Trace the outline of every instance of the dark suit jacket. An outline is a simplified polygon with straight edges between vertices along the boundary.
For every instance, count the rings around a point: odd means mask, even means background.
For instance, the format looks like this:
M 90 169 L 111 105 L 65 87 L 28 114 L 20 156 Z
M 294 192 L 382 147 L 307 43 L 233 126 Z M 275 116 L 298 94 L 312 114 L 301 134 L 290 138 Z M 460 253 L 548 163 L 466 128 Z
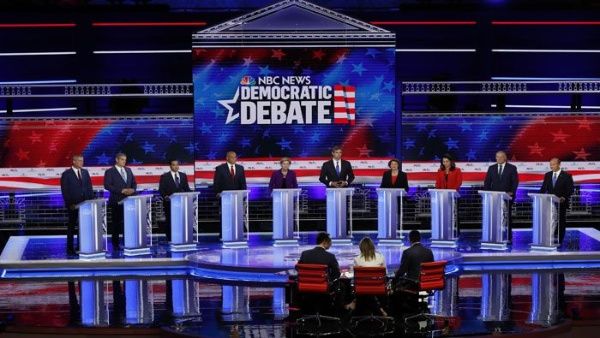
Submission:
M 342 159 L 340 162 L 341 163 L 340 170 L 340 174 L 338 177 L 336 170 L 333 160 L 330 160 L 324 163 L 323 163 L 320 174 L 319 181 L 329 187 L 330 182 L 343 181 L 347 181 L 348 184 L 351 184 L 355 177 L 350 162 Z
M 327 252 L 323 247 L 317 246 L 315 248 L 303 251 L 299 260 L 298 263 L 303 264 L 322 264 L 328 266 L 328 274 L 331 281 L 340 277 L 340 273 L 339 266 L 338 262 L 334 254 Z
M 70 206 L 78 204 L 86 200 L 89 200 L 94 198 L 93 188 L 91 178 L 88 171 L 85 169 L 80 169 L 81 176 L 81 180 L 78 179 L 74 170 L 71 168 L 64 171 L 61 176 L 61 190 L 64 202 L 66 207 L 69 208 Z
M 561 169 L 561 172 L 558 176 L 556 183 L 553 187 L 552 180 L 553 172 L 551 171 L 545 174 L 543 183 L 539 193 L 553 194 L 559 197 L 564 197 L 566 201 L 564 201 L 568 204 L 570 196 L 573 194 L 574 189 L 574 185 L 572 175 Z
M 434 257 L 432 252 L 430 249 L 426 248 L 419 243 L 415 243 L 409 248 L 403 251 L 401 260 L 401 264 L 395 275 L 396 281 L 400 277 L 405 277 L 411 280 L 417 281 L 419 279 L 420 271 L 420 267 L 421 263 L 432 262 L 434 261 Z
M 108 204 L 115 205 L 122 200 L 128 196 L 121 193 L 122 189 L 128 188 L 137 189 L 137 184 L 134 176 L 131 169 L 125 166 L 125 170 L 127 175 L 127 183 L 123 180 L 118 170 L 113 166 L 106 171 L 104 177 L 104 188 L 110 192 Z
M 229 163 L 225 163 L 216 167 L 215 170 L 213 182 L 213 187 L 216 193 L 220 193 L 225 190 L 246 190 L 247 188 L 244 167 L 235 163 L 235 175 L 232 180 L 229 168 Z
M 407 192 L 408 190 L 408 182 L 406 173 L 399 171 L 395 184 L 392 184 L 392 177 L 391 170 L 386 170 L 383 174 L 381 183 L 380 188 L 404 188 Z
M 518 174 L 516 166 L 506 162 L 504 166 L 503 172 L 501 178 L 498 174 L 498 164 L 495 164 L 489 167 L 484 181 L 484 190 L 493 191 L 499 191 L 510 192 L 515 196 L 519 181 L 518 180 Z
M 182 172 L 178 172 L 180 180 L 180 184 L 178 188 L 175 181 L 170 171 L 160 176 L 159 187 L 159 193 L 163 198 L 171 195 L 178 192 L 190 192 L 191 190 L 189 186 L 186 174 Z

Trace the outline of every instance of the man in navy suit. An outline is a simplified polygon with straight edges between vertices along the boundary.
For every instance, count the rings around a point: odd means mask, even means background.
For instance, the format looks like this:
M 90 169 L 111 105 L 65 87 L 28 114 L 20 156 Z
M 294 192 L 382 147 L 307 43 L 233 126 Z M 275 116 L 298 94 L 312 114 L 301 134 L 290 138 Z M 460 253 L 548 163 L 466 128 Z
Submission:
M 163 206 L 166 220 L 163 224 L 161 231 L 166 234 L 168 241 L 171 241 L 171 212 L 170 197 L 173 193 L 184 192 L 190 192 L 191 190 L 188 183 L 187 175 L 184 173 L 179 171 L 179 160 L 173 159 L 169 161 L 170 171 L 161 175 L 159 183 L 159 192 L 163 199 Z
M 68 214 L 67 235 L 67 255 L 75 255 L 74 238 L 75 228 L 78 223 L 78 210 L 75 208 L 77 204 L 94 198 L 93 188 L 89 172 L 83 168 L 84 160 L 82 155 L 77 154 L 72 156 L 72 167 L 64 171 L 61 176 L 61 191 Z
M 324 163 L 323 163 L 320 174 L 319 181 L 326 185 L 326 187 L 339 188 L 346 187 L 351 184 L 355 177 L 350 162 L 342 159 L 342 149 L 338 146 L 334 146 L 331 151 L 332 159 Z
M 106 171 L 104 177 L 104 188 L 110 192 L 108 203 L 108 207 L 112 215 L 112 220 L 109 226 L 112 236 L 111 238 L 114 250 L 119 249 L 119 236 L 123 233 L 124 221 L 123 206 L 119 205 L 119 202 L 127 197 L 135 194 L 137 187 L 136 181 L 131 169 L 125 166 L 127 158 L 124 153 L 118 152 L 115 157 L 115 165 Z
M 566 211 L 569 205 L 571 195 L 573 194 L 574 188 L 574 184 L 572 176 L 567 172 L 561 169 L 561 160 L 557 158 L 552 158 L 549 163 L 551 171 L 547 172 L 544 177 L 543 183 L 539 193 L 553 194 L 560 198 L 559 211 L 559 221 L 557 230 L 555 233 L 558 237 L 559 244 L 563 242 L 566 230 Z
M 510 244 L 512 241 L 512 207 L 518 185 L 518 174 L 516 166 L 513 165 L 507 162 L 507 154 L 503 151 L 498 151 L 496 154 L 496 159 L 497 163 L 489 167 L 484 182 L 484 190 L 491 191 L 503 191 L 510 195 L 511 199 L 508 206 L 508 240 Z
M 215 168 L 213 183 L 213 187 L 219 198 L 221 192 L 227 190 L 246 190 L 247 188 L 244 167 L 240 165 L 236 164 L 237 156 L 233 150 L 226 153 L 226 163 L 220 165 Z

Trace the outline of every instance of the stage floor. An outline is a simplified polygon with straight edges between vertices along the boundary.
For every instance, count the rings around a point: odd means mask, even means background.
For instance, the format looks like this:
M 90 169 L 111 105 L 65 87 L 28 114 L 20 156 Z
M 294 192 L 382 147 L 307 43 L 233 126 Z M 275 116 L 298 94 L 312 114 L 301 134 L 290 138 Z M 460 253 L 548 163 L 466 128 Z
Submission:
M 223 249 L 216 236 L 202 236 L 196 250 L 184 253 L 170 252 L 164 236 L 158 235 L 153 238 L 152 255 L 125 258 L 121 252 L 113 252 L 109 242 L 107 258 L 98 260 L 83 260 L 65 256 L 65 236 L 12 236 L 0 256 L 0 266 L 3 278 L 18 278 L 142 276 L 192 276 L 213 280 L 250 282 L 255 283 L 285 283 L 293 270 L 301 252 L 314 246 L 315 233 L 305 233 L 300 236 L 300 247 L 273 247 L 269 234 L 250 234 L 248 249 Z M 568 228 L 564 245 L 555 252 L 530 252 L 528 248 L 532 233 L 527 229 L 514 229 L 512 249 L 505 251 L 482 250 L 479 245 L 479 232 L 462 232 L 457 249 L 433 249 L 435 260 L 448 260 L 447 272 L 496 270 L 575 269 L 600 267 L 600 231 L 592 228 Z M 354 246 L 333 246 L 330 251 L 337 256 L 342 272 L 350 271 L 353 258 L 359 253 L 357 244 L 363 236 L 377 237 L 374 232 L 354 233 Z M 378 246 L 378 250 L 384 255 L 390 275 L 398 268 L 402 252 L 407 246 Z M 429 246 L 429 233 L 423 232 L 423 243 Z

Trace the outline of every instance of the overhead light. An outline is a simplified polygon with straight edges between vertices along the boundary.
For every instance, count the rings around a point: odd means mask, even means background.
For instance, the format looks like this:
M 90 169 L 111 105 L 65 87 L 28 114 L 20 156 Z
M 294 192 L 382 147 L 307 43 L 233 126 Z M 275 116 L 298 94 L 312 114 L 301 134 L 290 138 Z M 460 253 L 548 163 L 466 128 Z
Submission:
M 47 84 L 54 84 L 71 83 L 75 83 L 78 81 L 73 79 L 69 79 L 67 80 L 47 80 L 25 81 L 18 81 L 0 82 L 0 85 L 28 85 Z
M 74 51 L 65 51 L 61 52 L 22 52 L 4 53 L 0 53 L 0 56 L 45 56 L 66 55 L 74 55 L 77 53 Z
M 184 49 L 186 50 L 111 50 L 97 51 L 93 51 L 93 54 L 168 54 L 187 53 L 191 53 L 192 51 L 188 49 Z

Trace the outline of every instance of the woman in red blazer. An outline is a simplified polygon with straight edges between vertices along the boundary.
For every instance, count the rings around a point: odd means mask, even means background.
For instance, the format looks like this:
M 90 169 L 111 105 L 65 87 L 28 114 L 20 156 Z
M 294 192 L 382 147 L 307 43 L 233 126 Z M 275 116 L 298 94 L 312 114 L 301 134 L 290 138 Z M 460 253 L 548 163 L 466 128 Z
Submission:
M 442 156 L 440 168 L 436 175 L 436 180 L 435 189 L 454 189 L 459 190 L 462 184 L 462 173 L 460 169 L 456 167 L 455 163 L 452 157 L 448 154 L 445 154 Z

